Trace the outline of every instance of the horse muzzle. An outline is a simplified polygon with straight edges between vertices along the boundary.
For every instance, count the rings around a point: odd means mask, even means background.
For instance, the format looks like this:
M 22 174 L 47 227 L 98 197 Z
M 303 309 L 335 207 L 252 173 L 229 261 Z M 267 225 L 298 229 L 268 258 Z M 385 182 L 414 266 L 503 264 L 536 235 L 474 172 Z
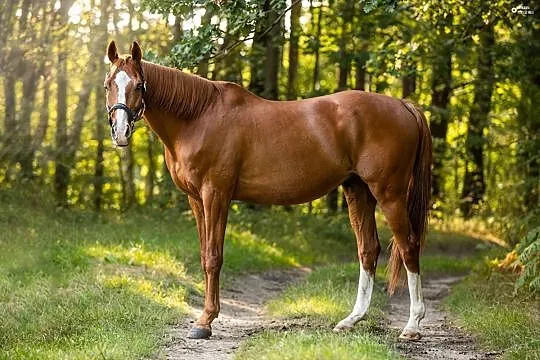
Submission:
M 129 143 L 129 138 L 132 134 L 133 124 L 131 120 L 128 115 L 122 112 L 122 110 L 117 110 L 116 119 L 115 121 L 111 121 L 111 136 L 113 141 L 116 146 L 127 146 Z
M 144 101 L 136 114 L 124 104 L 118 103 L 109 108 L 108 109 L 108 118 L 111 129 L 111 137 L 115 146 L 126 147 L 129 143 L 129 137 L 132 135 L 135 121 L 139 120 L 145 108 Z M 115 120 L 112 119 L 113 112 L 116 112 Z

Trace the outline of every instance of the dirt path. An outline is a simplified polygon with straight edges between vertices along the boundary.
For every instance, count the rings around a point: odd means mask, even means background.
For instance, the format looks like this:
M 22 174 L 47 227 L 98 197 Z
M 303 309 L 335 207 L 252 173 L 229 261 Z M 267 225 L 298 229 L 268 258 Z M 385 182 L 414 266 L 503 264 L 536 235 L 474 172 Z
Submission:
M 221 303 L 221 309 L 219 317 L 212 324 L 213 336 L 208 340 L 197 340 L 187 339 L 186 335 L 195 320 L 202 313 L 202 298 L 200 304 L 196 304 L 189 319 L 185 322 L 174 327 L 170 330 L 168 345 L 156 355 L 156 359 L 176 359 L 189 360 L 193 359 L 210 360 L 232 359 L 233 354 L 241 342 L 251 335 L 265 329 L 281 327 L 279 323 L 266 317 L 264 313 L 264 303 L 271 298 L 276 297 L 288 286 L 304 278 L 310 270 L 306 269 L 292 269 L 266 272 L 262 274 L 247 275 L 235 279 L 231 284 L 220 291 Z
M 213 322 L 213 334 L 210 340 L 192 340 L 186 338 L 186 334 L 202 310 L 202 299 L 194 306 L 190 319 L 172 328 L 168 335 L 167 345 L 154 357 L 158 359 L 176 359 L 189 360 L 194 359 L 211 360 L 232 359 L 237 347 L 250 336 L 265 329 L 280 328 L 283 324 L 264 316 L 264 303 L 270 299 L 277 296 L 288 286 L 303 279 L 309 271 L 308 269 L 293 269 L 267 272 L 239 277 L 221 291 L 221 310 L 219 318 Z M 398 340 L 397 349 L 406 359 L 437 360 L 441 359 L 460 360 L 487 360 L 496 359 L 499 354 L 482 352 L 475 343 L 474 338 L 451 324 L 441 306 L 442 299 L 448 295 L 451 286 L 460 281 L 462 277 L 439 277 L 424 281 L 423 287 L 427 310 L 422 325 L 423 338 L 417 342 Z M 391 329 L 399 331 L 405 326 L 409 312 L 409 302 L 407 289 L 391 298 L 390 307 L 387 313 Z
M 451 286 L 460 281 L 463 277 L 441 277 L 426 280 L 423 284 L 426 307 L 426 316 L 421 324 L 423 338 L 417 342 L 411 342 L 400 340 L 397 345 L 398 351 L 408 359 L 437 360 L 441 359 L 462 360 L 484 360 L 497 358 L 500 353 L 486 353 L 481 351 L 475 343 L 474 338 L 451 324 L 441 306 L 442 299 L 448 295 Z M 409 309 L 408 292 L 405 290 L 391 298 L 389 315 L 390 327 L 399 331 L 404 327 L 408 319 Z

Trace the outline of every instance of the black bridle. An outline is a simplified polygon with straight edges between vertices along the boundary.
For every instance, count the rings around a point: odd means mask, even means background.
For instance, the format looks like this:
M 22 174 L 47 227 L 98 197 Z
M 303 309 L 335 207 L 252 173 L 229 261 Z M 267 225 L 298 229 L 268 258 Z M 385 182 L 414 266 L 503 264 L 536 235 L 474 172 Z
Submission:
M 146 82 L 141 71 L 142 85 L 141 89 L 142 93 L 142 99 L 141 104 L 136 111 L 131 110 L 126 104 L 121 103 L 117 103 L 111 106 L 107 105 L 106 106 L 108 114 L 108 119 L 111 130 L 111 135 L 114 140 L 115 134 L 112 119 L 112 114 L 115 110 L 120 109 L 125 111 L 128 117 L 128 127 L 129 133 L 125 136 L 129 138 L 133 132 L 135 122 L 139 121 L 142 117 L 144 113 L 146 107 L 144 99 L 146 92 Z

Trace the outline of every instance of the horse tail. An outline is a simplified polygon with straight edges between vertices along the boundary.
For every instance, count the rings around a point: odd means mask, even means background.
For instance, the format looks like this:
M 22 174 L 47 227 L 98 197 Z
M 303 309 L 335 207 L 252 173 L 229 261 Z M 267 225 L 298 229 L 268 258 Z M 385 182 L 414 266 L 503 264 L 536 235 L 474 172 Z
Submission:
M 408 188 L 407 199 L 407 210 L 412 232 L 418 241 L 419 249 L 424 246 L 428 222 L 428 216 L 431 198 L 431 174 L 432 152 L 432 142 L 431 135 L 426 118 L 422 110 L 417 106 L 402 99 L 403 104 L 412 114 L 415 118 L 419 129 L 419 141 L 414 164 Z M 389 293 L 393 294 L 399 280 L 403 262 L 397 244 L 393 240 L 389 265 L 390 269 L 390 278 L 388 288 Z

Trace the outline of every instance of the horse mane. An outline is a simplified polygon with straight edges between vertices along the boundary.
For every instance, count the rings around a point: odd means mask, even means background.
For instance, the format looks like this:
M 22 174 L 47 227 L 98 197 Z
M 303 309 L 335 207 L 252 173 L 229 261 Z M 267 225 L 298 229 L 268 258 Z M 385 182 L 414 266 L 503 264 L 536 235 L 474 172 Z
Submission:
M 189 74 L 176 69 L 145 61 L 142 62 L 144 76 L 147 86 L 146 100 L 148 104 L 160 106 L 166 111 L 175 116 L 182 119 L 189 120 L 199 117 L 216 99 L 221 92 L 221 87 L 216 83 L 198 76 Z

